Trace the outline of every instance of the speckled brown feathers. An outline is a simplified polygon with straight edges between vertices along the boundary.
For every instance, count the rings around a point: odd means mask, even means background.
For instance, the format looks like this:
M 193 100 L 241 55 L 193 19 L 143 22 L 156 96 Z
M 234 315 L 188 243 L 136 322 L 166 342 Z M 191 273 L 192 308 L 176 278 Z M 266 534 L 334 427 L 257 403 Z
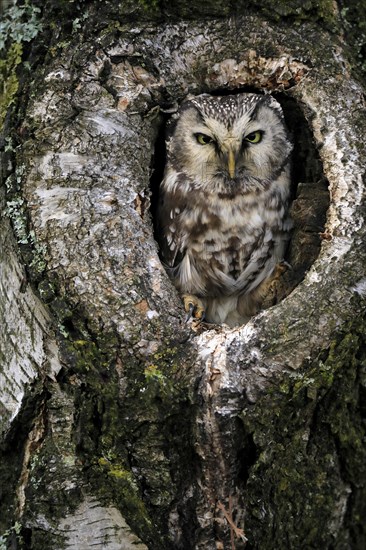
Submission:
M 259 309 L 266 285 L 277 263 L 282 260 L 290 228 L 287 212 L 290 184 L 290 157 L 292 146 L 284 122 L 280 105 L 270 96 L 249 94 L 215 97 L 203 94 L 185 102 L 171 123 L 167 144 L 167 163 L 160 193 L 159 218 L 162 255 L 169 274 L 180 292 L 196 296 L 203 302 L 207 321 L 236 325 L 244 322 Z

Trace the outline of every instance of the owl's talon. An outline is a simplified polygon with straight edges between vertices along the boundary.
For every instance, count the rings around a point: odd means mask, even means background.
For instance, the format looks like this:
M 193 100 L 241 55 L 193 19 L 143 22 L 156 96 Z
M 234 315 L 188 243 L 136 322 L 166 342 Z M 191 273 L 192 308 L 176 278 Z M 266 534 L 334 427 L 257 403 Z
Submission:
M 182 296 L 185 310 L 187 313 L 186 319 L 186 323 L 191 322 L 189 321 L 193 320 L 203 321 L 205 316 L 205 308 L 203 303 L 197 296 L 185 294 Z
M 282 260 L 276 264 L 275 269 L 274 271 L 275 275 L 280 275 L 288 270 L 292 270 L 293 269 L 291 264 L 284 260 Z
M 292 267 L 287 261 L 282 260 L 276 264 L 273 271 L 271 276 L 261 284 L 260 289 L 261 294 L 262 298 L 261 302 L 261 309 L 266 309 L 276 304 L 281 296 L 281 290 L 283 286 L 282 277 L 285 272 L 290 269 L 291 271 Z
M 190 322 L 193 318 L 194 306 L 194 304 L 192 303 L 189 304 L 189 309 L 187 313 L 187 315 L 185 321 L 186 323 Z M 186 306 L 185 307 L 186 309 Z

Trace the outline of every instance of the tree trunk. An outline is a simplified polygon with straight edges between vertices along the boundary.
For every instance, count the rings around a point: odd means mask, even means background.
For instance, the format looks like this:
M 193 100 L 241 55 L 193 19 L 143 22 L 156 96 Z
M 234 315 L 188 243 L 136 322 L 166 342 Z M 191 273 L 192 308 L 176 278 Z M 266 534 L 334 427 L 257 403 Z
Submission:
M 7 57 L 2 61 L 4 130 L 2 139 L 0 352 L 1 356 L 0 401 L 2 418 L 0 548 L 51 549 L 234 549 L 365 548 L 366 501 L 365 395 L 366 391 L 364 171 L 365 155 L 364 89 L 355 76 L 360 67 L 351 56 L 361 51 L 360 40 L 348 39 L 350 23 L 362 14 L 361 3 L 351 8 L 325 1 L 311 4 L 308 10 L 292 2 L 238 3 L 232 8 L 213 0 L 202 5 L 102 2 L 47 4 L 42 13 L 32 4 L 21 12 L 23 31 L 8 25 Z M 187 94 L 235 92 L 239 90 L 272 93 L 280 101 L 295 141 L 292 214 L 294 229 L 287 259 L 291 265 L 272 306 L 239 328 L 187 324 L 180 300 L 161 263 L 154 233 L 154 205 L 164 165 L 164 124 Z

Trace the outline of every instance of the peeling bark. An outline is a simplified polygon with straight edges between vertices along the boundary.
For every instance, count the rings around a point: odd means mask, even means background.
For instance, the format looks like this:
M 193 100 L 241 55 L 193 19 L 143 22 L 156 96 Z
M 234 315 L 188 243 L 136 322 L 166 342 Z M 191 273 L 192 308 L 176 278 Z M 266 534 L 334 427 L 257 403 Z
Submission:
M 348 59 L 338 36 L 309 21 L 299 26 L 250 13 L 228 17 L 157 22 L 148 11 L 130 23 L 116 24 L 116 4 L 111 3 L 96 36 L 89 32 L 97 9 L 93 2 L 84 28 L 35 64 L 30 80 L 24 80 L 17 112 L 13 110 L 5 131 L 14 123 L 18 142 L 13 152 L 4 152 L 2 209 L 12 220 L 13 234 L 5 216 L 1 226 L 1 346 L 2 476 L 4 480 L 0 526 L 8 543 L 29 549 L 115 548 L 188 549 L 363 548 L 366 539 L 361 520 L 365 512 L 366 452 L 364 446 L 365 345 L 364 146 L 364 90 L 351 74 Z M 292 212 L 295 226 L 287 257 L 293 268 L 286 273 L 273 305 L 240 328 L 186 326 L 180 300 L 160 263 L 153 222 L 155 193 L 165 160 L 160 145 L 167 116 L 189 94 L 239 90 L 270 91 L 280 100 L 296 142 Z M 335 9 L 327 21 L 335 23 L 339 15 Z

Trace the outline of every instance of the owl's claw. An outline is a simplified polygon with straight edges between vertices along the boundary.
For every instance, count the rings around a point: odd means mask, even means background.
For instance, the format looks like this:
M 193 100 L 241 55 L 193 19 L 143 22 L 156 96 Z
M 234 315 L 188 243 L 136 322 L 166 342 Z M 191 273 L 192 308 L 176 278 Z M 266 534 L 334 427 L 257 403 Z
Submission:
M 197 296 L 186 294 L 185 293 L 182 297 L 184 305 L 185 310 L 187 313 L 186 322 L 193 320 L 203 321 L 205 316 L 205 307 L 203 303 Z
M 273 278 L 278 278 L 289 269 L 291 270 L 292 268 L 291 264 L 284 260 L 281 260 L 281 261 L 277 263 L 274 269 L 274 271 L 272 275 Z
M 262 284 L 260 288 L 262 298 L 261 309 L 266 309 L 276 304 L 281 298 L 281 288 L 283 285 L 282 276 L 288 269 L 292 269 L 291 265 L 283 260 L 276 264 L 276 265 L 271 276 L 266 280 Z

